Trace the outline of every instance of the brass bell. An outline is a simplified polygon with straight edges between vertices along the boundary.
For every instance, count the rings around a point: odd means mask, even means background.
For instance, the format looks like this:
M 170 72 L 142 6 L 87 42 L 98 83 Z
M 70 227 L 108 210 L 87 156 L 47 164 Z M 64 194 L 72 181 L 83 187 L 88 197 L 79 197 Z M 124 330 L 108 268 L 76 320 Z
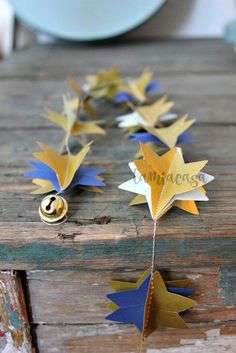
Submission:
M 63 197 L 56 195 L 47 195 L 42 201 L 39 208 L 39 214 L 41 219 L 44 223 L 52 225 L 53 224 L 55 225 L 60 224 L 66 221 L 67 219 L 68 206 L 67 202 Z

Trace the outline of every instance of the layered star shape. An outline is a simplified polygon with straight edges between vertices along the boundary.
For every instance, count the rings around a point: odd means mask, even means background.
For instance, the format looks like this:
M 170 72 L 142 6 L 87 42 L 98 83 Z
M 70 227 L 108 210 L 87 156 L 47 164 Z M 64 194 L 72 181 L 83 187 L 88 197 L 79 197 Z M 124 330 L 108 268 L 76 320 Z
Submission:
M 159 87 L 159 86 L 158 82 L 154 81 L 152 81 L 153 74 L 150 70 L 145 70 L 141 75 L 140 77 L 134 80 L 129 80 L 127 84 L 123 83 L 118 86 L 118 92 L 116 96 L 115 101 L 117 103 L 123 103 L 129 101 L 136 101 L 142 103 L 143 103 L 147 100 L 147 96 L 153 92 L 155 92 Z
M 144 133 L 136 133 L 131 135 L 131 141 L 137 141 L 147 143 L 154 143 L 160 146 L 165 147 L 171 148 L 175 147 L 179 142 L 179 144 L 188 143 L 194 143 L 191 139 L 191 134 L 185 132 L 195 121 L 194 119 L 188 120 L 187 114 L 181 118 L 175 121 L 174 123 L 167 127 L 161 128 L 157 128 L 146 126 L 143 128 L 148 132 Z
M 149 267 L 140 278 L 136 282 L 116 281 L 112 280 L 108 281 L 108 285 L 111 286 L 114 291 L 117 292 L 121 291 L 137 289 L 151 273 L 151 267 Z M 179 294 L 185 296 L 191 296 L 196 292 L 192 289 L 188 288 L 189 283 L 189 279 L 179 279 L 181 280 L 177 280 L 165 281 L 165 285 L 166 285 L 169 292 Z M 112 311 L 116 311 L 114 310 L 118 309 L 117 305 L 111 302 L 110 304 L 109 302 L 108 308 Z
M 66 155 L 60 155 L 48 146 L 44 144 L 38 144 L 42 148 L 42 152 L 37 152 L 32 155 L 39 161 L 33 161 L 29 164 L 36 169 L 25 174 L 25 176 L 33 179 L 33 183 L 40 187 L 36 190 L 32 192 L 36 194 L 43 194 L 55 190 L 59 193 L 63 193 L 71 189 L 76 186 L 91 188 L 91 191 L 96 191 L 96 187 L 103 187 L 105 184 L 100 176 L 101 173 L 104 173 L 104 169 L 87 167 L 81 165 L 90 148 L 91 142 L 82 148 L 82 149 L 78 154 L 74 155 L 70 154 Z
M 180 201 L 181 208 L 184 209 L 188 205 L 183 205 L 183 202 L 188 201 L 207 201 L 208 199 L 202 186 L 208 183 L 214 179 L 214 177 L 199 171 L 206 165 L 207 161 L 202 161 L 190 163 L 185 163 L 182 156 L 180 149 L 176 148 L 170 150 L 161 156 L 152 151 L 146 144 L 140 144 L 144 159 L 128 163 L 135 176 L 134 178 L 120 185 L 119 188 L 125 190 L 141 195 L 145 196 L 147 202 L 153 219 L 158 219 L 170 209 L 174 205 L 176 201 Z
M 163 123 L 167 123 L 171 121 L 176 120 L 177 115 L 173 113 L 170 113 L 170 109 L 174 106 L 174 102 L 168 101 L 167 96 L 163 96 L 152 104 L 139 107 L 133 107 L 134 112 L 127 114 L 123 115 L 116 118 L 119 127 L 125 129 L 136 128 L 136 130 L 146 126 L 151 127 L 159 126 L 163 124 Z
M 94 99 L 105 98 L 109 100 L 114 100 L 115 97 L 118 91 L 118 86 L 122 83 L 124 79 L 119 75 L 118 70 L 116 67 L 112 67 L 111 69 L 107 71 L 103 70 L 99 71 L 96 75 L 87 75 L 86 78 L 87 83 L 84 87 L 84 89 L 90 93 L 90 94 Z
M 104 135 L 106 133 L 105 130 L 98 125 L 102 121 L 83 121 L 78 118 L 76 110 L 71 106 L 71 102 L 64 98 L 64 113 L 60 114 L 50 109 L 45 109 L 44 117 L 62 128 L 66 133 L 61 143 L 61 149 L 63 149 L 70 136 L 74 136 L 74 137 L 82 135 L 91 134 L 100 134 Z
M 126 285 L 121 282 L 120 281 L 118 286 L 120 290 L 107 296 L 109 300 L 111 300 L 113 306 L 110 307 L 114 312 L 107 316 L 106 319 L 127 324 L 135 324 L 138 329 L 142 334 L 143 338 L 149 336 L 152 332 L 161 327 L 186 328 L 188 327 L 184 320 L 181 318 L 180 313 L 187 310 L 196 305 L 196 301 L 174 292 L 178 288 L 174 288 L 172 292 L 166 288 L 166 286 L 158 270 L 153 273 L 148 269 L 142 277 L 134 284 L 127 283 Z M 184 292 L 188 295 L 194 294 L 191 290 Z
M 69 106 L 73 109 L 78 112 L 78 107 L 80 109 L 79 110 L 83 110 L 88 116 L 92 118 L 96 117 L 96 112 L 91 103 L 90 94 L 88 93 L 79 85 L 74 77 L 69 77 L 68 80 L 68 84 L 71 89 L 76 95 L 76 97 L 68 101 Z

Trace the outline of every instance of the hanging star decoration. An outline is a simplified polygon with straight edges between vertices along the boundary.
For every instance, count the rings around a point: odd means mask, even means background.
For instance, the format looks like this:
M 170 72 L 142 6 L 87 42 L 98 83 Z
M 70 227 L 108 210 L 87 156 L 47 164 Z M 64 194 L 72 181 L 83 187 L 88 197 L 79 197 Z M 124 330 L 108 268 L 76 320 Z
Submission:
M 70 136 L 76 137 L 83 136 L 90 134 L 99 134 L 103 135 L 107 132 L 97 124 L 102 123 L 102 121 L 86 121 L 80 120 L 77 114 L 76 110 L 73 109 L 67 99 L 64 97 L 63 101 L 64 105 L 64 113 L 60 114 L 50 109 L 46 109 L 43 116 L 52 122 L 59 126 L 65 131 L 65 135 L 60 145 L 60 149 L 62 152 L 65 146 L 68 151 L 68 143 Z M 77 103 L 80 104 L 80 101 Z M 80 143 L 83 144 L 83 142 Z
M 63 155 L 59 154 L 45 144 L 39 143 L 42 151 L 33 153 L 33 156 L 39 161 L 31 161 L 30 164 L 35 169 L 26 173 L 25 176 L 31 178 L 33 183 L 39 187 L 31 193 L 38 194 L 43 194 L 55 191 L 60 194 L 68 191 L 77 186 L 93 191 L 99 191 L 98 187 L 103 187 L 105 184 L 100 176 L 100 174 L 104 173 L 104 169 L 88 167 L 82 166 L 82 163 L 90 148 L 91 142 L 85 146 L 75 155 L 69 154 Z
M 179 207 L 190 213 L 197 213 L 195 201 L 208 201 L 203 185 L 207 184 L 215 178 L 206 173 L 200 171 L 206 165 L 207 161 L 202 161 L 190 163 L 185 163 L 180 148 L 173 148 L 161 156 L 152 151 L 147 145 L 140 143 L 143 156 L 143 160 L 137 160 L 128 164 L 135 176 L 134 178 L 120 185 L 119 188 L 125 190 L 141 195 L 141 200 L 145 199 L 148 204 L 151 215 L 153 219 L 158 219 L 170 209 L 174 206 Z M 137 200 L 132 204 L 138 204 Z
M 164 96 L 149 105 L 139 106 L 135 106 L 130 103 L 130 107 L 134 112 L 117 117 L 118 126 L 126 131 L 130 132 L 134 132 L 139 130 L 146 126 L 149 127 L 159 127 L 163 126 L 163 124 L 171 122 L 177 119 L 177 114 L 169 112 L 174 105 L 174 102 L 167 100 L 167 96 Z
M 206 165 L 207 161 L 202 161 L 190 163 L 185 163 L 180 148 L 175 148 L 171 149 L 166 153 L 160 156 L 154 152 L 145 144 L 141 144 L 141 148 L 143 155 L 143 160 L 136 160 L 128 165 L 136 177 L 118 186 L 122 189 L 135 193 L 141 197 L 141 201 L 147 202 L 154 224 L 152 256 L 152 265 L 136 283 L 126 283 L 119 281 L 110 281 L 110 284 L 115 291 L 106 297 L 111 301 L 109 307 L 112 313 L 107 316 L 108 320 L 129 324 L 134 324 L 141 333 L 142 339 L 146 338 L 153 332 L 161 327 L 182 328 L 187 328 L 188 326 L 181 316 L 182 313 L 196 305 L 196 302 L 188 297 L 195 293 L 192 290 L 181 286 L 185 283 L 182 279 L 179 283 L 164 282 L 159 272 L 155 270 L 155 249 L 157 220 L 161 217 L 174 206 L 176 206 L 190 213 L 197 214 L 198 212 L 195 201 L 207 201 L 206 192 L 203 186 L 214 179 L 211 175 L 201 172 L 201 169 Z M 139 200 L 135 200 L 134 204 L 142 203 Z
M 108 282 L 115 292 L 106 296 L 111 302 L 108 307 L 112 312 L 105 319 L 127 324 L 134 324 L 141 333 L 143 339 L 147 337 L 154 331 L 159 328 L 167 327 L 176 328 L 187 328 L 187 325 L 181 316 L 182 313 L 196 305 L 196 302 L 188 297 L 194 294 L 193 290 L 187 287 L 189 281 L 181 280 L 164 282 L 159 272 L 149 268 L 136 283 L 128 282 L 112 281 Z M 184 284 L 184 288 L 180 287 Z
M 90 94 L 83 89 L 78 83 L 75 78 L 71 76 L 71 77 L 68 78 L 68 84 L 71 89 L 76 95 L 76 97 L 70 100 L 68 100 L 68 103 L 71 109 L 73 109 L 77 111 L 77 115 L 80 116 L 81 112 L 81 111 L 86 113 L 88 117 L 95 118 L 97 114 L 91 103 L 91 98 Z
M 152 93 L 157 91 L 159 87 L 159 83 L 156 81 L 152 81 L 153 73 L 149 70 L 144 70 L 144 71 L 141 75 L 141 76 L 134 80 L 128 80 L 128 82 L 127 83 L 123 83 L 118 86 L 118 93 L 116 94 L 115 101 L 117 103 L 125 103 L 130 101 L 134 101 L 139 103 L 143 103 L 147 101 L 147 99 L 148 95 L 152 94 Z

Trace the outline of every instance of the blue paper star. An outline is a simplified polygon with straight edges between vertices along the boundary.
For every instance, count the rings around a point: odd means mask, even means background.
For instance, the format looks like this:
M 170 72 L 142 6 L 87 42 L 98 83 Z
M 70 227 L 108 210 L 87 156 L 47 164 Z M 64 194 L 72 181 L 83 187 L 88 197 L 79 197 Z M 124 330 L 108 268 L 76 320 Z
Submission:
M 137 289 L 127 290 L 117 292 L 107 295 L 107 298 L 117 305 L 119 308 L 106 317 L 107 320 L 109 320 L 127 324 L 135 324 L 138 329 L 142 332 L 144 328 L 145 310 L 151 277 L 151 272 L 147 277 Z M 195 291 L 191 289 L 187 288 L 178 288 L 171 287 L 167 288 L 168 292 L 188 297 L 193 295 Z
M 127 92 L 123 91 L 124 92 L 118 92 L 115 98 L 115 103 L 122 104 L 120 103 L 124 103 L 128 101 L 132 101 L 136 100 L 135 96 Z M 147 95 L 151 94 L 159 89 L 160 86 L 158 82 L 156 81 L 151 81 L 147 86 L 145 90 L 146 94 Z
M 151 275 L 149 275 L 141 285 L 139 288 L 132 290 L 117 292 L 107 295 L 107 298 L 119 306 L 119 309 L 107 316 L 106 319 L 122 323 L 131 324 L 135 324 L 138 329 L 143 333 L 144 321 L 144 314 L 147 297 Z
M 102 187 L 106 184 L 97 177 L 99 174 L 104 173 L 105 170 L 100 168 L 80 167 L 75 174 L 73 179 L 69 186 L 66 190 L 62 190 L 60 187 L 56 173 L 56 172 L 47 165 L 42 162 L 30 161 L 30 165 L 34 167 L 35 169 L 24 174 L 26 177 L 39 179 L 51 181 L 57 192 L 62 193 L 67 191 L 78 185 L 81 186 L 95 186 Z

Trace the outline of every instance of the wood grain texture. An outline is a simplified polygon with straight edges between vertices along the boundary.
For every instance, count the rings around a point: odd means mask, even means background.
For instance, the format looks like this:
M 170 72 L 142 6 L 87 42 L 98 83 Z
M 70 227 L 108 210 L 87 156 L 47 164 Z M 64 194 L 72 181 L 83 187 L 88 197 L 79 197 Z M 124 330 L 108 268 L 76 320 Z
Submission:
M 111 290 L 106 284 L 109 279 L 135 281 L 140 277 L 142 271 L 132 271 L 128 267 L 125 272 L 117 270 L 111 271 L 105 270 L 83 271 L 28 271 L 28 282 L 31 295 L 31 302 L 33 310 L 33 323 L 37 336 L 40 353 L 61 352 L 78 352 L 87 353 L 100 352 L 112 353 L 139 352 L 140 336 L 134 327 L 125 325 L 114 324 L 104 319 L 109 312 L 104 298 Z M 236 342 L 236 310 L 232 307 L 235 303 L 235 293 L 236 273 L 235 268 L 199 268 L 185 269 L 176 267 L 172 269 L 163 268 L 161 272 L 164 279 L 173 279 L 188 278 L 190 282 L 189 286 L 196 291 L 194 298 L 199 304 L 185 315 L 185 319 L 191 328 L 187 330 L 160 330 L 151 335 L 143 347 L 143 352 L 174 353 L 180 350 L 186 353 L 192 352 L 199 353 L 215 352 L 220 353 L 233 353 Z
M 2 151 L 4 158 L 1 162 L 3 166 L 0 171 L 1 185 L 0 258 L 0 264 L 2 268 L 28 269 L 33 268 L 53 268 L 79 266 L 115 266 L 122 260 L 121 266 L 132 263 L 141 267 L 150 260 L 151 249 L 152 221 L 146 206 L 128 207 L 132 195 L 117 189 L 118 184 L 130 178 L 127 162 L 132 159 L 137 147 L 134 143 L 127 141 L 115 127 L 108 130 L 112 137 L 108 137 L 103 141 L 100 137 L 94 144 L 95 152 L 89 156 L 88 162 L 107 168 L 106 178 L 107 186 L 104 193 L 96 195 L 87 192 L 73 193 L 67 196 L 70 209 L 69 221 L 64 225 L 56 227 L 47 227 L 39 221 L 38 208 L 41 197 L 28 194 L 34 188 L 30 181 L 23 176 L 23 172 L 27 170 L 27 163 L 36 140 L 47 141 L 50 137 L 54 147 L 59 138 L 54 131 L 35 129 L 34 133 L 27 132 L 27 139 L 20 140 L 24 130 L 0 131 L 3 143 Z M 216 176 L 216 180 L 208 186 L 210 202 L 199 204 L 201 215 L 197 217 L 175 210 L 169 213 L 159 222 L 159 245 L 157 249 L 160 264 L 174 265 L 178 264 L 196 266 L 200 261 L 206 265 L 235 264 L 235 215 L 236 205 L 232 202 L 235 198 L 235 126 L 204 126 L 198 123 L 193 130 L 194 137 L 198 140 L 198 144 L 184 149 L 187 160 L 209 159 L 210 163 L 206 170 Z M 99 216 L 111 216 L 110 224 L 98 225 L 93 219 Z M 60 233 L 68 235 L 74 234 L 74 240 L 61 241 Z M 222 147 L 222 140 L 231 142 Z M 114 143 L 119 145 L 114 154 Z M 9 145 L 9 138 L 13 142 Z M 18 207 L 19 202 L 23 207 Z
M 164 93 L 176 102 L 176 111 L 180 114 L 187 113 L 191 116 L 196 118 L 198 123 L 204 123 L 235 124 L 235 103 L 234 94 L 236 87 L 236 73 L 229 74 L 221 73 L 217 75 L 207 73 L 203 75 L 188 73 L 184 75 L 175 73 L 171 75 L 164 74 L 161 76 L 155 73 L 155 78 L 160 80 L 161 86 L 159 94 Z M 68 92 L 68 88 L 66 84 L 66 79 L 68 74 L 66 70 L 62 79 L 51 79 L 49 76 L 48 80 L 22 79 L 0 79 L 0 89 L 1 117 L 0 124 L 1 128 L 9 130 L 12 126 L 11 121 L 14 116 L 15 123 L 14 127 L 18 130 L 27 129 L 36 129 L 40 128 L 49 129 L 55 129 L 52 124 L 40 116 L 46 106 L 59 110 L 62 108 L 62 95 Z M 109 103 L 102 102 L 96 104 L 100 119 L 104 117 L 109 125 L 115 125 L 115 120 L 114 118 L 125 111 Z M 79 80 L 83 84 L 83 78 Z M 140 73 L 138 70 L 136 76 Z
M 33 323 L 36 324 L 44 323 L 52 325 L 65 324 L 106 324 L 105 316 L 109 314 L 105 298 L 108 293 L 112 291 L 107 284 L 108 280 L 112 279 L 128 281 L 136 281 L 141 275 L 143 271 L 131 271 L 128 267 L 125 271 L 104 271 L 100 270 L 88 271 L 84 270 L 78 271 L 37 271 L 28 272 L 28 282 L 31 295 L 31 302 L 33 309 Z M 185 315 L 186 321 L 192 323 L 206 322 L 210 323 L 216 320 L 223 321 L 232 321 L 236 320 L 236 309 L 231 308 L 235 301 L 236 277 L 235 268 L 229 268 L 223 272 L 217 267 L 184 269 L 176 266 L 173 270 L 166 267 L 160 269 L 165 279 L 173 279 L 188 278 L 190 282 L 189 287 L 195 290 L 194 298 L 199 304 Z M 231 283 L 231 291 L 228 290 Z
M 125 326 L 125 330 L 119 325 L 106 325 L 88 325 L 84 326 L 76 325 L 68 325 L 39 326 L 37 330 L 40 353 L 59 353 L 63 352 L 74 353 L 105 353 L 135 353 L 140 351 L 140 338 L 134 327 Z M 236 341 L 236 327 L 233 325 L 226 325 L 212 324 L 210 325 L 192 325 L 191 329 L 181 330 L 159 330 L 149 337 L 147 341 L 143 343 L 142 353 L 214 353 L 234 353 Z
M 124 74 L 129 75 L 137 75 L 138 71 L 142 71 L 144 67 L 150 67 L 157 73 L 163 73 L 167 75 L 177 72 L 183 74 L 190 72 L 201 74 L 212 72 L 213 73 L 226 72 L 230 73 L 235 72 L 235 55 L 232 47 L 219 40 L 164 40 L 166 41 L 131 40 L 121 41 L 118 39 L 111 42 L 101 43 L 98 45 L 74 45 L 68 44 L 37 46 L 33 48 L 25 49 L 23 54 L 19 52 L 2 65 L 0 77 L 10 79 L 20 78 L 26 80 L 30 78 L 41 80 L 46 80 L 50 77 L 63 78 L 69 73 L 73 73 L 77 75 L 82 76 L 88 72 L 95 72 L 99 69 L 103 69 L 112 65 L 118 65 Z
M 3 353 L 32 353 L 34 352 L 31 341 L 30 328 L 28 320 L 25 300 L 21 282 L 21 278 L 12 272 L 0 272 L 0 351 Z

